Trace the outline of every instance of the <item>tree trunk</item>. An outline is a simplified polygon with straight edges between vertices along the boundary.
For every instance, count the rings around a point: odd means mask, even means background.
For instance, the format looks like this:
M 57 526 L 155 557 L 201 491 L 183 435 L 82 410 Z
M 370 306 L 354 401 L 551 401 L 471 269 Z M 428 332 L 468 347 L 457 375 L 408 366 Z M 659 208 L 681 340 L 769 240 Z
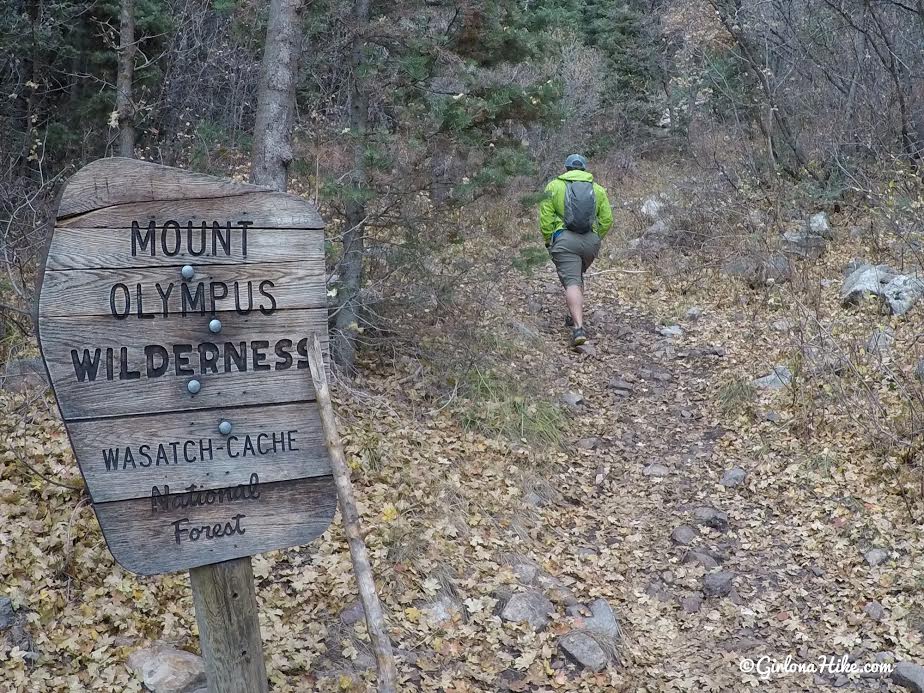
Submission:
M 363 52 L 365 44 L 364 34 L 369 15 L 369 0 L 354 0 L 353 14 L 354 30 L 350 60 L 353 79 L 351 94 L 350 119 L 350 131 L 354 139 L 353 166 L 350 178 L 350 189 L 345 208 L 345 218 L 346 230 L 343 236 L 343 255 L 340 265 L 341 288 L 339 296 L 340 302 L 335 322 L 334 343 L 334 356 L 344 371 L 350 373 L 355 369 L 356 339 L 358 332 L 359 306 L 359 292 L 362 284 L 364 245 L 364 232 L 366 215 L 365 192 L 367 181 L 365 154 L 368 113 L 368 87 L 364 76 L 365 62 Z
M 133 158 L 135 144 L 134 111 L 132 100 L 132 89 L 135 55 L 137 48 L 134 35 L 135 26 L 134 13 L 134 0 L 121 0 L 120 23 L 120 41 L 118 55 L 118 66 L 116 92 L 116 108 L 119 127 L 119 156 Z
M 288 171 L 292 158 L 291 136 L 294 117 L 294 103 L 301 47 L 301 18 L 302 0 L 271 0 L 262 67 L 262 78 L 259 86 L 253 145 L 252 182 L 269 186 L 280 191 L 286 191 Z

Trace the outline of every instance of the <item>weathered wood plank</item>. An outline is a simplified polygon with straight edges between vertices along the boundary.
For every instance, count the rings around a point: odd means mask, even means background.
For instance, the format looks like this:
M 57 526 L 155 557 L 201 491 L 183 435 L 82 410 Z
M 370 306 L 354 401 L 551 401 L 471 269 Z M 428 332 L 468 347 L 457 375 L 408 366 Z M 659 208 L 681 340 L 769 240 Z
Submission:
M 237 497 L 212 495 L 212 504 L 206 504 L 205 494 L 174 494 L 167 500 L 136 499 L 94 504 L 95 510 L 110 550 L 118 563 L 130 571 L 144 575 L 176 571 L 251 555 L 270 550 L 309 543 L 326 529 L 332 519 L 336 504 L 336 495 L 331 476 L 258 485 L 237 490 Z
M 253 573 L 250 558 L 243 558 L 194 568 L 190 572 L 191 587 L 199 631 L 200 646 L 205 663 L 208 685 L 210 693 L 267 693 L 268 684 L 263 655 Z
M 317 409 L 310 401 L 293 404 L 246 407 L 229 406 L 217 409 L 142 416 L 128 419 L 111 418 L 68 422 L 66 426 L 93 501 L 97 503 L 148 497 L 156 485 L 162 493 L 182 491 L 194 484 L 199 488 L 214 489 L 248 483 L 253 473 L 264 483 L 330 475 L 330 466 Z M 217 428 L 221 421 L 231 422 L 232 432 L 223 436 Z
M 158 227 L 154 256 L 148 251 L 131 256 L 132 242 L 132 230 L 128 228 L 57 228 L 53 235 L 46 265 L 47 270 L 112 268 L 117 269 L 204 263 L 241 265 L 246 264 L 283 262 L 316 263 L 323 268 L 324 256 L 323 231 L 319 229 L 267 229 L 249 228 L 246 256 L 240 243 L 233 243 L 228 254 L 220 252 L 212 254 L 211 233 L 202 244 L 201 227 L 195 227 L 191 239 L 194 252 L 204 247 L 204 254 L 197 256 L 189 253 L 189 230 L 183 227 L 183 241 L 178 254 L 171 256 L 163 253 L 162 227 Z
M 104 207 L 142 201 L 213 198 L 269 191 L 269 188 L 247 184 L 128 158 L 113 157 L 96 160 L 85 166 L 67 181 L 58 210 L 58 217 L 65 217 Z
M 302 200 L 283 193 L 250 193 L 232 197 L 189 200 L 140 202 L 103 208 L 64 218 L 58 217 L 57 228 L 131 228 L 133 220 L 145 226 L 152 220 L 159 225 L 168 220 L 173 220 L 184 226 L 188 223 L 195 225 L 214 222 L 239 224 L 246 221 L 256 228 L 323 228 L 324 224 L 313 206 Z
M 279 311 L 271 315 L 228 316 L 219 335 L 209 333 L 206 320 L 198 321 L 180 317 L 117 321 L 107 317 L 65 318 L 43 318 L 40 332 L 43 354 L 64 420 L 170 412 L 237 405 L 292 402 L 315 399 L 307 368 L 306 336 L 316 333 L 327 336 L 327 309 Z M 186 384 L 195 377 L 201 384 L 201 391 L 191 396 Z
M 186 314 L 190 330 L 206 326 L 205 315 L 225 311 L 237 314 L 248 309 L 284 310 L 322 307 L 326 305 L 326 289 L 322 263 L 264 263 L 249 265 L 194 265 L 196 275 L 187 282 L 180 276 L 180 266 L 121 269 L 58 270 L 45 272 L 39 306 L 39 317 L 92 316 L 122 317 L 117 324 L 109 325 L 109 330 L 123 330 L 124 324 L 139 323 L 149 328 L 153 327 L 152 319 L 139 318 L 139 311 L 163 318 L 165 309 L 168 317 Z

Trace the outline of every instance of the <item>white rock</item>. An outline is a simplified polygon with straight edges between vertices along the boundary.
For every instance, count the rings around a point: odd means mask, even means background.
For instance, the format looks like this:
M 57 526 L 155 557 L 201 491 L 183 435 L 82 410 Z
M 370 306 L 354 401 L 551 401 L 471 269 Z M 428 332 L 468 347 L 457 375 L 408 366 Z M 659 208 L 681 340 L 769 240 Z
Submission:
M 809 222 L 809 228 L 813 233 L 829 240 L 833 239 L 833 234 L 827 214 L 824 212 L 818 212 L 810 217 Z
M 656 197 L 650 197 L 643 202 L 640 208 L 641 214 L 653 220 L 657 220 L 661 218 L 662 214 L 666 207 L 666 204 L 661 200 Z
M 653 463 L 646 466 L 643 470 L 643 475 L 651 477 L 664 477 L 670 475 L 670 469 L 664 465 L 659 463 Z
M 872 567 L 877 566 L 887 560 L 889 556 L 888 550 L 876 547 L 869 550 L 863 555 L 867 563 Z
M 661 327 L 658 331 L 661 336 L 668 338 L 678 338 L 683 336 L 683 329 L 678 325 L 670 325 Z
M 152 693 L 191 693 L 207 684 L 203 660 L 198 656 L 186 651 L 176 649 L 164 642 L 155 642 L 149 647 L 136 651 L 129 656 L 128 665 Z

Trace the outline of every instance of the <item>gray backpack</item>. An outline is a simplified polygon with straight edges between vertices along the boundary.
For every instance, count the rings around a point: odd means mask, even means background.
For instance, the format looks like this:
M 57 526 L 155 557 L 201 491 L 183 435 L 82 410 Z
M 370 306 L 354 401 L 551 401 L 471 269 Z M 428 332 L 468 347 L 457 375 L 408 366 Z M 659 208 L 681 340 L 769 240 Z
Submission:
M 592 231 L 596 215 L 596 201 L 593 182 L 584 181 L 566 181 L 564 220 L 564 227 L 575 233 L 584 234 Z

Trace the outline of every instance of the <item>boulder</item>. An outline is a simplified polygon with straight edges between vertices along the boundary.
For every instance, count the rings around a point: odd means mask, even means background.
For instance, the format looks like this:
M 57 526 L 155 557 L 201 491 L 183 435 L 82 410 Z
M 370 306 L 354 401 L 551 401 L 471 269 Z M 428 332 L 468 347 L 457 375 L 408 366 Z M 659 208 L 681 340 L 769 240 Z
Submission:
M 895 684 L 905 688 L 914 693 L 924 693 L 924 667 L 911 662 L 898 662 L 894 667 L 890 675 L 891 679 Z
M 156 642 L 150 646 L 134 652 L 128 657 L 128 666 L 143 683 L 146 688 L 154 693 L 191 693 L 206 686 L 206 676 L 203 662 L 200 656 L 174 648 L 167 643 Z
M 559 647 L 566 657 L 582 667 L 595 672 L 605 669 L 609 661 L 609 655 L 596 639 L 589 634 L 581 631 L 571 631 L 559 639 Z
M 792 373 L 789 368 L 781 364 L 777 364 L 770 373 L 751 381 L 752 387 L 771 390 L 779 390 L 786 387 L 791 383 L 792 377 Z
M 518 592 L 512 595 L 500 613 L 501 619 L 508 622 L 521 623 L 526 623 L 536 630 L 540 630 L 547 625 L 554 610 L 553 604 L 543 593 L 534 590 L 523 592 Z

